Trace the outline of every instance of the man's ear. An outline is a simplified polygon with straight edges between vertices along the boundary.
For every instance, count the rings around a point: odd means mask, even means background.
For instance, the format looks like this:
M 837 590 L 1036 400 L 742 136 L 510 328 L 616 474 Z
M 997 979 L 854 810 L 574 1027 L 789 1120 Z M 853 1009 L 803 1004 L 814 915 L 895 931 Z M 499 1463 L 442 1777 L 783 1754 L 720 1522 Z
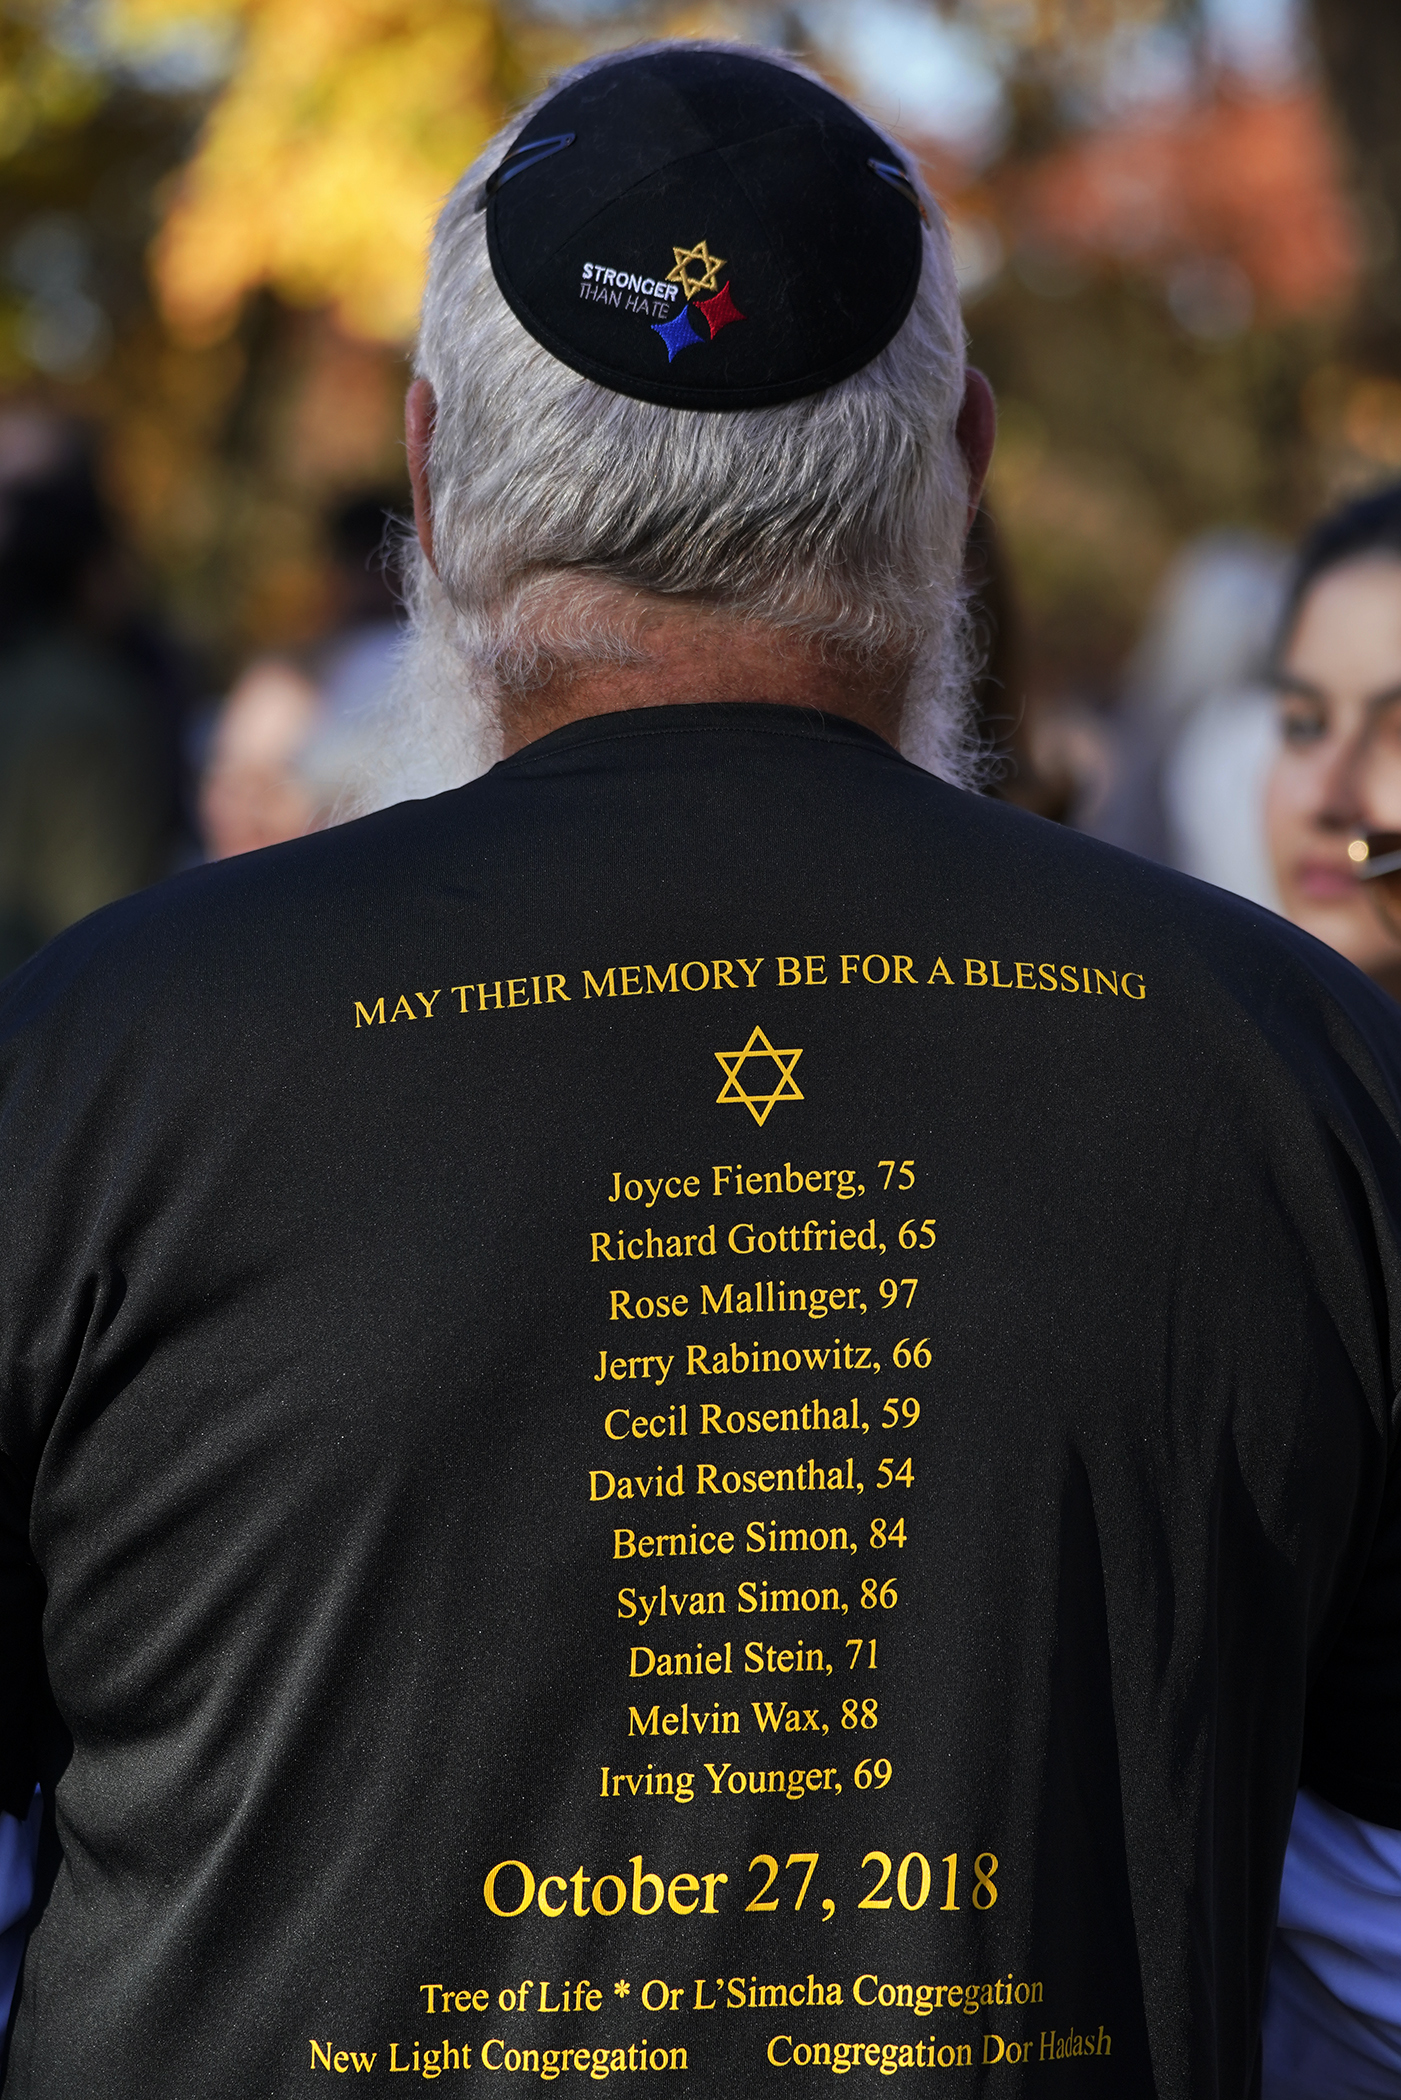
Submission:
M 420 545 L 430 565 L 434 565 L 433 546 L 433 525 L 428 474 L 428 465 L 436 415 L 436 400 L 431 385 L 426 379 L 418 378 L 412 382 L 407 392 L 405 410 L 407 460 L 413 496 L 414 522 Z
M 997 416 L 995 400 L 990 384 L 981 371 L 970 366 L 967 370 L 965 389 L 956 424 L 956 438 L 968 468 L 969 482 L 967 519 L 970 526 L 977 511 L 995 445 Z

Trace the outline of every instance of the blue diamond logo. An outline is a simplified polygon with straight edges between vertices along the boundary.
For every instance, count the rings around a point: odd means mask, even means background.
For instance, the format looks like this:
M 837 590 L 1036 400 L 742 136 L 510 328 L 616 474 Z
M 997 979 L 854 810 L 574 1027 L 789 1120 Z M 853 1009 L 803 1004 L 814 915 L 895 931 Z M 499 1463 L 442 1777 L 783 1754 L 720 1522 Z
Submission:
M 653 324 L 653 329 L 663 340 L 667 346 L 669 364 L 684 348 L 703 343 L 706 339 L 694 327 L 689 306 L 685 306 L 676 318 L 664 324 Z

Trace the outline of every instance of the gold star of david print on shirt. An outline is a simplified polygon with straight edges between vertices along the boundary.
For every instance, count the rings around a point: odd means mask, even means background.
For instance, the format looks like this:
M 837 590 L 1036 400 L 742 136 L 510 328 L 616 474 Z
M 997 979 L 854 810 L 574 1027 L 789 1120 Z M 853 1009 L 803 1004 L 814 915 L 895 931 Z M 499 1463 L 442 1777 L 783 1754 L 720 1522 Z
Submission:
M 697 291 L 717 289 L 717 272 L 725 266 L 725 259 L 711 256 L 704 238 L 689 250 L 673 243 L 675 264 L 666 281 L 681 284 L 684 298 L 689 301 Z M 699 274 L 691 275 L 693 267 Z
M 743 1049 L 736 1051 L 718 1051 L 714 1053 L 726 1074 L 725 1084 L 717 1098 L 717 1104 L 735 1103 L 746 1106 L 759 1125 L 763 1125 L 775 1104 L 780 1101 L 798 1101 L 804 1098 L 793 1077 L 794 1066 L 803 1053 L 801 1049 L 775 1049 L 760 1026 L 756 1027 Z M 747 1090 L 741 1075 L 748 1060 L 769 1061 L 777 1075 L 772 1091 L 767 1093 Z

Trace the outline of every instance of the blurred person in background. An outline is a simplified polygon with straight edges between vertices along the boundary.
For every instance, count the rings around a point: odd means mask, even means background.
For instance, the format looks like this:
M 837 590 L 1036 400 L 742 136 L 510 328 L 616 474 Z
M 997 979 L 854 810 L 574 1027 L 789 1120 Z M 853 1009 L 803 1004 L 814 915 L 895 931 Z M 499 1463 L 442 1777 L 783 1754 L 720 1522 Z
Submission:
M 1264 783 L 1277 742 L 1267 664 L 1285 593 L 1288 566 L 1285 551 L 1259 534 L 1229 528 L 1205 533 L 1188 543 L 1170 566 L 1126 674 L 1122 708 L 1105 735 L 1104 783 L 1078 827 L 1265 905 L 1278 907 L 1261 814 Z
M 250 664 L 232 687 L 215 722 L 199 792 L 200 825 L 208 857 L 216 860 L 305 835 L 326 825 L 348 788 L 362 773 L 375 718 L 391 684 L 403 631 L 402 613 L 391 582 L 389 544 L 395 498 L 379 491 L 353 496 L 328 518 L 333 626 L 305 658 L 265 656 Z
M 1319 524 L 1305 541 L 1291 582 L 1277 644 L 1274 675 L 1279 722 L 1276 756 L 1268 776 L 1264 810 L 1275 876 L 1286 916 L 1352 960 L 1395 998 L 1401 998 L 1401 920 L 1387 882 L 1364 882 L 1363 836 L 1401 832 L 1401 488 L 1399 483 L 1351 503 Z M 1401 1832 L 1349 1816 L 1305 1787 L 1298 1796 L 1286 1859 L 1264 2026 L 1264 2091 L 1268 2100 L 1307 2100 L 1317 2094 L 1382 2095 L 1401 2091 L 1401 2023 L 1395 1986 L 1401 1963 L 1397 1899 L 1401 1884 Z
M 1368 813 L 1365 783 L 1383 723 L 1401 691 L 1401 484 L 1394 484 L 1350 504 L 1318 525 L 1303 546 L 1282 624 L 1274 674 L 1279 717 L 1279 744 L 1264 798 L 1269 845 L 1282 908 L 1289 918 L 1346 956 L 1397 998 L 1401 998 L 1401 934 L 1391 929 L 1376 909 L 1350 849 L 1368 829 L 1401 828 L 1401 811 Z
M 181 856 L 180 717 L 184 696 L 176 660 L 157 634 L 134 613 L 130 577 L 96 482 L 90 447 L 81 431 L 39 410 L 0 412 L 0 976 L 11 970 L 64 926 L 169 871 Z
M 200 825 L 208 857 L 217 860 L 308 834 L 323 823 L 325 813 L 302 767 L 324 719 L 321 695 L 315 683 L 293 661 L 273 657 L 254 660 L 236 681 L 218 713 L 199 790 Z

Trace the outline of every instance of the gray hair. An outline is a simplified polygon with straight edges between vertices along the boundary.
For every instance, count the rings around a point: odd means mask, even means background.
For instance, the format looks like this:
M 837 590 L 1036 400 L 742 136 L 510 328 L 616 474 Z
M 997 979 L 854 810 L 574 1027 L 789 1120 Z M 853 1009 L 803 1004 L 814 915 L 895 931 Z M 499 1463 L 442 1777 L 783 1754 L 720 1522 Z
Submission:
M 435 229 L 416 363 L 439 404 L 429 463 L 436 571 L 412 544 L 404 562 L 411 623 L 372 791 L 356 798 L 360 808 L 461 784 L 496 761 L 513 699 L 582 667 L 643 661 L 638 634 L 649 604 L 678 600 L 815 645 L 826 660 L 905 685 L 902 749 L 943 778 L 965 783 L 977 768 L 966 730 L 970 659 L 961 575 L 969 476 L 954 436 L 965 373 L 964 337 L 947 226 L 927 193 L 923 267 L 914 305 L 894 339 L 868 366 L 820 393 L 774 407 L 717 412 L 668 409 L 607 390 L 559 362 L 525 330 L 503 300 L 490 266 L 478 190 L 525 124 L 562 83 L 617 60 L 616 52 L 573 69 L 497 136 L 450 193 Z

